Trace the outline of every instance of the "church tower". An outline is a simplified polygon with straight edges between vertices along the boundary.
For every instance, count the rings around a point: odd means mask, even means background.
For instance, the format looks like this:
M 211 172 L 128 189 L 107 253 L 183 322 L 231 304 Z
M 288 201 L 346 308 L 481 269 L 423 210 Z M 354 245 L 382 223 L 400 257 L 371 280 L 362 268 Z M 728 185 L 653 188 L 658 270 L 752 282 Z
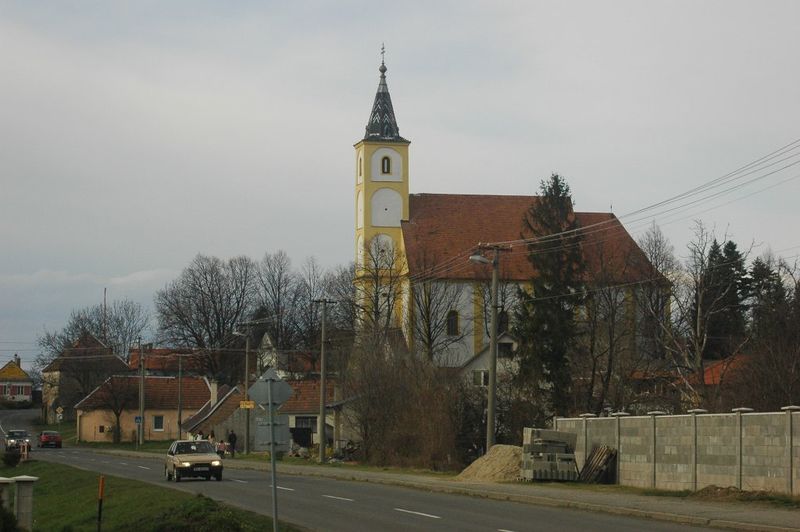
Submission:
M 386 80 L 387 68 L 382 60 L 379 70 L 380 74 L 379 84 L 367 125 L 364 138 L 355 144 L 356 165 L 355 180 L 356 227 L 355 234 L 355 262 L 359 271 L 370 266 L 366 263 L 379 252 L 397 257 L 403 257 L 402 243 L 401 220 L 407 220 L 409 212 L 408 159 L 409 141 L 400 136 Z

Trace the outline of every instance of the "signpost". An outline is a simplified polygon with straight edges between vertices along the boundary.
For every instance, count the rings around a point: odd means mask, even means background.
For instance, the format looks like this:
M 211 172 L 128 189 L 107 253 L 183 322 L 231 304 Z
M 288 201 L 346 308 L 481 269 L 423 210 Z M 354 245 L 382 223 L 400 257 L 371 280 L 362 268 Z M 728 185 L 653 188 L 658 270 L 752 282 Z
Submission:
M 266 407 L 268 414 L 270 456 L 271 470 L 272 508 L 273 528 L 274 532 L 278 531 L 277 481 L 276 470 L 276 454 L 278 446 L 286 443 L 282 441 L 276 441 L 275 427 L 279 424 L 275 419 L 277 408 L 292 396 L 292 388 L 276 374 L 274 368 L 269 368 L 254 384 L 250 390 L 249 396 L 252 401 Z

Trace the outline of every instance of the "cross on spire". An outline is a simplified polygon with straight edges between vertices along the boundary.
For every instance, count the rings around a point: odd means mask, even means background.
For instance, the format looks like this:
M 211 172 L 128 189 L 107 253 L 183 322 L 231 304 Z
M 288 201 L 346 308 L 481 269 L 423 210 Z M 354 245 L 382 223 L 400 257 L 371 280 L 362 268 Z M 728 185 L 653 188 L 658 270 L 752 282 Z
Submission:
M 385 53 L 385 47 L 384 43 L 382 43 L 381 50 L 381 57 L 382 55 L 381 63 L 382 65 L 386 64 L 384 63 Z

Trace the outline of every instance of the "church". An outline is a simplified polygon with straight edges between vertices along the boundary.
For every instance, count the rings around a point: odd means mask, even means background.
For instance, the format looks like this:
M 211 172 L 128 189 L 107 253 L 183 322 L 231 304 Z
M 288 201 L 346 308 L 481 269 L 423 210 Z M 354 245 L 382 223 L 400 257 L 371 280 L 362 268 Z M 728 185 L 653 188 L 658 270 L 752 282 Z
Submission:
M 489 360 L 490 266 L 469 260 L 481 243 L 512 243 L 499 260 L 500 294 L 498 328 L 498 363 L 511 358 L 516 343 L 508 332 L 517 286 L 525 287 L 535 273 L 528 259 L 526 244 L 520 241 L 525 213 L 537 202 L 537 196 L 440 194 L 409 193 L 409 141 L 400 134 L 386 78 L 387 67 L 382 60 L 378 86 L 364 137 L 355 144 L 355 254 L 357 295 L 367 322 L 400 331 L 406 346 L 412 351 L 429 355 L 438 365 L 459 370 L 477 385 L 485 385 Z M 591 229 L 581 245 L 589 281 L 603 282 L 633 283 L 652 275 L 653 269 L 635 241 L 612 213 L 574 212 L 578 226 Z

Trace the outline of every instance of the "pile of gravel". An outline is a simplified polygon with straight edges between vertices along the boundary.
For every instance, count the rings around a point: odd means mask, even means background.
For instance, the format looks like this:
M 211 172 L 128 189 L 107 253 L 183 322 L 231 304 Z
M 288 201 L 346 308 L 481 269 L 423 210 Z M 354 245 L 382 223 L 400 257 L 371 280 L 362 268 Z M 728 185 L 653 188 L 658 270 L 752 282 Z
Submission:
M 522 456 L 522 448 L 518 446 L 497 444 L 492 446 L 488 453 L 476 460 L 461 472 L 455 479 L 465 481 L 478 481 L 501 482 L 517 480 L 520 476 L 520 464 Z

